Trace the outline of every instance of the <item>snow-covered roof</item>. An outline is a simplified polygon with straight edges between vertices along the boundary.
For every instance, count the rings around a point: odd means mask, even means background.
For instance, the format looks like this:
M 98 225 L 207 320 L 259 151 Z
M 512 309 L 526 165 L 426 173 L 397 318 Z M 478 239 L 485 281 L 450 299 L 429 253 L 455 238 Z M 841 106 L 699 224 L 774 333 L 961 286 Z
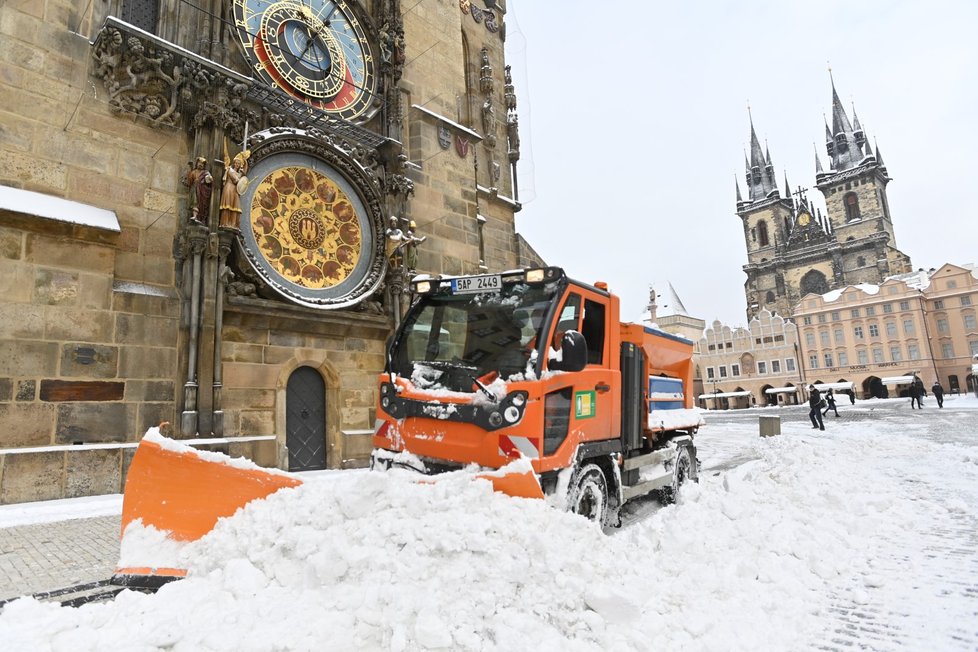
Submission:
M 744 391 L 725 392 L 702 394 L 699 397 L 699 399 L 713 398 L 728 398 L 735 397 L 750 396 L 752 392 L 744 390 Z
M 849 285 L 829 292 L 822 295 L 824 301 L 829 302 L 836 301 L 842 294 L 844 292 L 850 288 L 859 289 L 867 294 L 874 295 L 879 293 L 880 285 L 864 283 L 859 283 L 861 284 Z
M 770 388 L 764 391 L 767 394 L 790 393 L 794 393 L 798 391 L 798 387 L 779 387 L 775 388 Z
M 851 390 L 855 390 L 855 382 L 836 382 L 834 383 L 818 383 L 814 384 L 815 389 L 821 392 L 831 389 L 834 391 L 839 390 L 847 391 Z
M 119 221 L 115 212 L 74 201 L 64 199 L 41 193 L 0 185 L 0 209 L 62 222 L 92 227 L 120 233 Z
M 916 377 L 911 375 L 904 376 L 885 377 L 881 379 L 882 384 L 888 386 L 897 385 L 910 384 L 915 381 Z

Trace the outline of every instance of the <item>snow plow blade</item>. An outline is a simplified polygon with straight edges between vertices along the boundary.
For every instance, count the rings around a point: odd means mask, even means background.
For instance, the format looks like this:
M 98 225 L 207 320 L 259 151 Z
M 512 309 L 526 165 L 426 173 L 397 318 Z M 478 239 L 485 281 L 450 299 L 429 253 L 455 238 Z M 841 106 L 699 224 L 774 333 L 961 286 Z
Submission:
M 263 498 L 283 488 L 299 486 L 303 481 L 289 475 L 225 463 L 219 454 L 199 451 L 164 438 L 152 431 L 140 442 L 129 468 L 123 501 L 121 535 L 133 521 L 140 520 L 144 526 L 151 526 L 165 533 L 169 539 L 180 542 L 195 541 L 210 532 L 220 518 L 233 515 L 237 510 L 254 500 Z M 145 566 L 121 567 L 116 570 L 112 583 L 139 588 L 157 588 L 161 584 L 186 576 L 185 569 Z
M 486 474 L 481 474 L 476 477 L 488 480 L 492 483 L 493 490 L 514 497 L 544 499 L 544 494 L 536 474 L 531 470 L 521 472 L 511 472 L 500 475 Z

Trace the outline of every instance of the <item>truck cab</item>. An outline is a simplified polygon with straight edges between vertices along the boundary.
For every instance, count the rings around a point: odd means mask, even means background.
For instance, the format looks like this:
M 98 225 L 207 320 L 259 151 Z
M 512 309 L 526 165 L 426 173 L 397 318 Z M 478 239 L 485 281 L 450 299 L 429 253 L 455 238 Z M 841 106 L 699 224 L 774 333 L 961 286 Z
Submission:
M 546 493 L 557 491 L 559 473 L 596 465 L 604 476 L 605 502 L 624 502 L 622 478 L 640 477 L 625 467 L 628 458 L 651 453 L 669 438 L 660 435 L 668 429 L 649 427 L 652 402 L 648 383 L 652 370 L 673 378 L 685 392 L 675 404 L 691 412 L 692 343 L 685 339 L 664 347 L 649 340 L 648 328 L 619 322 L 619 299 L 601 283 L 590 285 L 569 279 L 560 268 L 548 267 L 477 276 L 415 279 L 412 284 L 416 299 L 390 343 L 385 372 L 380 376 L 373 462 L 387 465 L 410 454 L 411 465 L 426 473 L 473 464 L 495 470 L 519 458 L 528 458 Z M 693 414 L 682 434 L 691 436 L 700 422 Z M 671 368 L 653 369 L 656 360 Z

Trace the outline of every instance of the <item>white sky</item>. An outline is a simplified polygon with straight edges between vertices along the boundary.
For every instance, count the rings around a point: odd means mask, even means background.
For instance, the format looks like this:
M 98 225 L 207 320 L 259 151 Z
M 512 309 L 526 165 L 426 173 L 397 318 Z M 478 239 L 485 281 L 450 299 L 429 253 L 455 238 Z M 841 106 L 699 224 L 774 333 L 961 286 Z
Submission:
M 551 2 L 509 0 L 507 18 L 507 55 L 517 87 L 521 127 L 520 198 L 524 205 L 516 226 L 546 260 L 584 281 L 605 280 L 622 299 L 622 319 L 636 320 L 647 302 L 648 284 L 670 279 L 691 316 L 745 324 L 743 230 L 735 211 L 734 175 L 744 191 L 744 151 L 749 145 L 748 102 L 761 143 L 767 140 L 781 188 L 786 170 L 792 187 L 814 185 L 813 141 L 826 168 L 823 113 L 831 119 L 830 64 L 839 95 L 851 116 L 852 101 L 868 137 L 877 141 L 892 181 L 887 190 L 899 248 L 910 256 L 915 268 L 976 262 L 977 225 L 971 203 L 973 153 L 978 151 L 978 42 L 972 32 L 978 23 L 978 3 L 961 1 L 759 2 L 657 3 L 649 2 Z

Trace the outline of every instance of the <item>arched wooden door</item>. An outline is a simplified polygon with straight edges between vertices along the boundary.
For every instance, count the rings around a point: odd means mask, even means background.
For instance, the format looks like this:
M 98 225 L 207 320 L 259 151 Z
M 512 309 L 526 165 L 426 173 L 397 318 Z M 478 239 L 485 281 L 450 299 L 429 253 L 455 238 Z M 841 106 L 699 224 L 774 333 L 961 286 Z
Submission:
M 325 431 L 326 413 L 325 384 L 321 375 L 312 367 L 300 366 L 289 376 L 286 392 L 286 445 L 288 449 L 289 471 L 319 470 L 327 468 Z

